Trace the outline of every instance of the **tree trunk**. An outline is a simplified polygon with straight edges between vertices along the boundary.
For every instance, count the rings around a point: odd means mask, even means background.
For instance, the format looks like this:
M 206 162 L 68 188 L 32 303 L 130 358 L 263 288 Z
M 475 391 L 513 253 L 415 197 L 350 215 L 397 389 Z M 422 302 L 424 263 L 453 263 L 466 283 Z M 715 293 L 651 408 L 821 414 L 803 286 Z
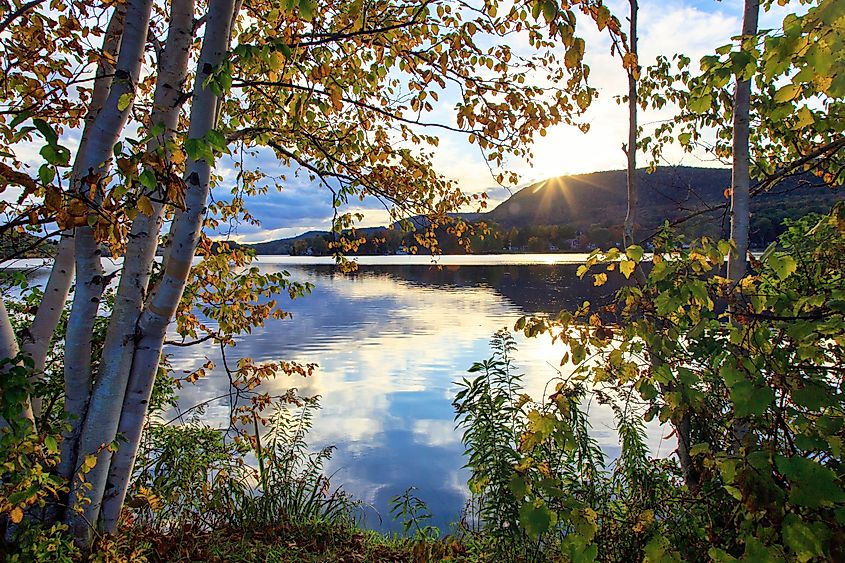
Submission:
M 623 245 L 626 247 L 635 243 L 634 232 L 637 217 L 638 195 L 636 180 L 637 121 L 638 96 L 637 89 L 637 80 L 633 69 L 628 69 L 628 95 L 629 123 L 628 142 L 626 147 L 627 163 L 627 211 L 623 229 Z M 635 55 L 637 54 L 637 22 L 638 4 L 637 0 L 630 0 L 629 52 Z
M 738 78 L 734 96 L 733 119 L 733 150 L 731 204 L 731 238 L 736 246 L 736 252 L 731 254 L 728 261 L 727 277 L 736 285 L 745 276 L 748 250 L 750 217 L 749 131 L 750 127 L 750 104 L 751 84 L 750 80 L 742 80 Z M 742 31 L 742 41 L 757 33 L 759 10 L 759 0 L 745 0 L 745 4 Z M 734 420 L 732 427 L 734 440 L 731 449 L 733 453 L 738 453 L 742 443 L 749 434 L 749 425 L 743 420 Z
M 140 338 L 134 355 L 128 392 L 118 381 L 99 378 L 94 390 L 80 441 L 79 456 L 96 451 L 99 445 L 115 439 L 122 416 L 133 423 L 138 420 L 142 427 L 149 397 L 146 385 L 151 389 L 157 370 L 165 331 L 175 312 L 187 279 L 206 209 L 212 162 L 188 160 L 186 170 L 187 186 L 186 209 L 177 215 L 171 227 L 171 247 L 165 265 L 163 279 L 141 315 L 138 325 Z M 234 0 L 210 0 L 204 40 L 200 55 L 192 102 L 191 119 L 188 135 L 189 139 L 202 139 L 215 127 L 218 96 L 203 84 L 217 65 L 222 62 L 227 50 L 234 10 Z M 96 522 L 101 509 L 109 470 L 110 454 L 104 449 L 98 453 L 98 463 L 85 477 L 90 486 L 89 501 L 82 513 L 73 515 L 71 521 L 75 536 L 90 542 L 89 525 Z M 71 497 L 78 499 L 85 495 L 87 489 L 76 482 Z M 137 451 L 137 440 L 132 440 L 123 447 Z
M 19 353 L 19 349 L 18 342 L 5 306 L 4 300 L 0 299 L 0 359 L 9 359 L 17 357 Z M 14 425 L 25 420 L 30 422 L 34 426 L 34 418 L 31 407 L 27 399 L 21 414 L 20 420 L 3 422 Z M 0 373 L 0 377 L 6 376 L 3 369 Z
M 75 271 L 75 261 L 73 231 L 66 231 L 61 234 L 61 238 L 42 300 L 39 305 L 32 323 L 21 339 L 21 349 L 33 358 L 34 368 L 32 382 L 42 378 L 51 343 L 69 293 Z M 115 8 L 110 19 L 103 41 L 102 51 L 103 55 L 98 65 L 92 95 L 84 121 L 83 131 L 72 171 L 73 179 L 82 176 L 86 150 L 93 123 L 109 94 L 114 68 L 110 61 L 116 59 L 122 35 L 126 12 L 124 3 L 120 3 Z M 35 417 L 40 416 L 41 406 L 41 397 L 32 397 L 32 406 Z
M 131 103 L 122 109 L 121 96 L 133 95 L 142 66 L 152 5 L 152 0 L 130 0 L 127 4 L 124 28 L 112 86 L 101 110 L 93 121 L 81 169 L 87 176 L 85 183 L 99 191 L 99 184 L 107 173 L 113 149 L 129 117 Z M 65 354 L 65 389 L 73 388 L 78 392 L 87 394 L 92 378 L 90 367 L 92 344 L 92 328 L 104 286 L 98 244 L 89 226 L 75 228 L 77 284 L 68 325 Z M 85 488 L 77 477 L 71 484 L 71 491 L 66 518 L 72 525 L 73 534 L 79 543 L 88 545 L 90 536 L 88 523 L 84 514 L 77 513 Z M 78 456 L 70 456 L 62 463 L 72 463 L 71 468 L 78 468 L 86 455 L 99 451 L 103 443 L 86 431 L 85 422 L 86 413 L 81 411 L 68 413 L 83 422 L 79 436 L 88 440 L 77 445 Z M 97 404 L 87 400 L 88 411 Z M 73 449 L 72 443 L 66 447 Z
M 30 330 L 30 338 L 24 341 L 24 347 L 33 357 L 37 377 L 42 376 L 51 339 L 64 307 L 74 274 L 78 249 L 72 232 L 64 232 L 43 297 Z M 80 385 L 80 378 L 73 377 L 69 380 L 66 373 L 70 368 L 75 375 L 77 367 L 90 372 L 90 353 L 86 355 L 67 353 L 80 343 L 80 339 L 84 343 L 93 325 L 94 318 L 89 316 L 83 319 L 80 312 L 86 303 L 74 304 L 78 308 L 74 326 L 68 325 L 65 342 L 65 411 L 71 415 L 70 427 L 64 434 L 58 473 L 66 479 L 71 477 L 75 461 L 75 446 L 87 398 L 89 382 Z M 98 66 L 92 98 L 85 120 L 82 137 L 72 171 L 72 177 L 76 182 L 82 175 L 88 160 L 87 153 L 96 118 L 106 101 L 111 88 L 111 79 L 115 69 L 109 61 L 116 59 L 122 37 L 126 11 L 125 4 L 120 4 L 112 14 L 103 44 L 103 56 Z M 102 282 L 102 268 L 95 256 L 91 265 L 99 274 L 99 279 L 95 281 L 91 272 L 79 277 L 78 285 L 93 281 Z M 98 249 L 89 240 L 81 244 L 84 252 L 97 253 Z M 90 295 L 95 289 L 86 289 L 81 293 Z M 68 368 L 67 357 L 71 363 Z
M 139 214 L 133 222 L 113 311 L 106 336 L 103 353 L 104 360 L 99 377 L 119 380 L 124 390 L 129 377 L 136 340 L 137 324 L 147 290 L 158 241 L 162 220 L 162 204 L 156 200 L 162 198 L 154 198 L 153 213 L 149 215 Z M 167 142 L 174 138 L 181 107 L 180 96 L 187 74 L 188 60 L 193 37 L 194 0 L 172 0 L 168 35 L 161 58 L 162 62 L 157 81 L 151 125 L 164 124 L 164 134 L 148 142 L 147 151 L 154 152 L 166 146 Z M 108 478 L 108 484 L 128 482 L 134 455 L 127 444 L 121 444 L 118 451 L 112 457 Z M 104 531 L 111 533 L 115 530 L 123 501 L 123 495 L 119 499 L 108 491 L 121 490 L 125 493 L 126 483 L 120 486 L 109 485 L 103 501 L 101 521 Z M 161 187 L 161 194 L 166 193 L 166 187 Z M 117 434 L 125 434 L 120 427 Z
M 750 209 L 749 205 L 750 195 L 749 156 L 749 121 L 751 84 L 750 80 L 738 80 L 735 91 L 733 113 L 733 154 L 731 200 L 731 238 L 736 246 L 736 253 L 730 256 L 728 264 L 728 278 L 735 283 L 745 276 L 749 237 Z M 756 34 L 759 11 L 759 0 L 746 0 L 745 5 L 742 32 L 743 39 Z
M 32 323 L 21 338 L 21 348 L 33 359 L 34 371 L 31 381 L 35 381 L 42 378 L 54 333 L 59 321 L 67 299 L 75 270 L 74 255 L 74 241 L 70 233 L 62 233 L 50 275 L 41 300 Z M 41 412 L 41 396 L 32 396 L 31 401 L 34 415 L 38 417 Z
M 61 459 L 58 469 L 59 474 L 66 479 L 70 479 L 77 464 L 75 448 L 88 402 L 91 380 L 92 341 L 94 325 L 103 288 L 103 270 L 100 260 L 100 249 L 93 236 L 80 236 L 77 228 L 75 246 L 77 269 L 77 281 L 65 338 L 64 390 L 65 394 L 64 408 L 69 416 L 69 427 L 64 434 L 64 438 L 61 444 Z

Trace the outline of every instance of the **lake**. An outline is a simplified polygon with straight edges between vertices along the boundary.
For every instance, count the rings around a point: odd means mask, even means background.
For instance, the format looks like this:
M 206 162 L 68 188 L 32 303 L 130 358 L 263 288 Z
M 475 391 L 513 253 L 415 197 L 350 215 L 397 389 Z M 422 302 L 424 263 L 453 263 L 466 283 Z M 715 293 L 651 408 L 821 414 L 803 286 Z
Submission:
M 577 307 L 582 301 L 607 299 L 614 287 L 594 288 L 589 280 L 579 280 L 574 272 L 585 256 L 556 255 L 441 256 L 438 270 L 427 256 L 361 257 L 357 274 L 339 274 L 328 259 L 293 257 L 261 257 L 260 266 L 268 271 L 288 270 L 294 279 L 313 284 L 312 294 L 292 302 L 282 297 L 283 308 L 292 312 L 294 318 L 269 322 L 265 328 L 240 339 L 231 356 L 267 360 L 283 359 L 320 364 L 311 379 L 282 377 L 264 385 L 274 395 L 294 386 L 304 395 L 321 395 L 321 406 L 309 438 L 313 446 L 333 445 L 337 448 L 327 469 L 334 483 L 371 507 L 365 510 L 366 525 L 388 531 L 398 527 L 389 520 L 389 500 L 412 485 L 428 504 L 441 528 L 458 519 L 468 496 L 462 444 L 455 426 L 451 401 L 457 389 L 455 383 L 473 363 L 490 357 L 489 341 L 496 329 L 511 327 L 522 314 L 555 313 L 565 307 Z M 540 397 L 547 381 L 556 375 L 564 351 L 546 338 L 527 339 L 518 334 L 517 365 L 524 374 L 528 393 Z M 610 457 L 619 451 L 611 411 L 593 404 L 589 413 L 595 435 Z M 227 393 L 227 379 L 211 377 L 180 391 L 182 405 L 189 405 Z M 192 369 L 217 356 L 212 349 L 168 350 L 177 369 Z M 226 425 L 230 411 L 227 399 L 208 406 L 204 418 L 211 423 Z M 649 428 L 652 451 L 665 456 L 673 447 L 661 442 L 661 428 Z
M 365 525 L 387 531 L 400 528 L 389 519 L 389 500 L 413 485 L 435 515 L 434 524 L 444 529 L 459 518 L 468 496 L 463 451 L 451 404 L 459 380 L 471 365 L 490 356 L 489 341 L 496 329 L 511 328 L 521 315 L 556 312 L 563 308 L 575 308 L 586 299 L 596 303 L 608 299 L 615 289 L 611 283 L 596 289 L 589 280 L 579 280 L 575 271 L 586 255 L 442 256 L 437 268 L 428 256 L 361 257 L 357 274 L 337 273 L 330 258 L 262 256 L 258 265 L 267 271 L 289 271 L 295 280 L 314 284 L 312 294 L 294 301 L 279 295 L 280 306 L 294 315 L 291 319 L 269 321 L 265 327 L 239 339 L 236 347 L 226 354 L 232 362 L 243 355 L 258 360 L 289 360 L 320 365 L 311 378 L 279 376 L 262 387 L 273 395 L 294 387 L 303 395 L 321 395 L 321 407 L 308 440 L 314 448 L 332 445 L 337 447 L 327 469 L 333 482 L 364 503 Z M 517 334 L 516 364 L 525 375 L 527 392 L 539 398 L 547 381 L 556 375 L 564 350 L 546 338 L 527 339 Z M 228 379 L 219 372 L 179 391 L 181 409 L 228 393 Z M 610 409 L 593 403 L 589 411 L 595 437 L 611 458 L 619 451 Z M 213 345 L 166 349 L 174 369 L 193 370 L 208 359 L 219 361 L 219 353 Z M 229 421 L 229 399 L 212 400 L 204 410 L 203 421 L 223 428 Z M 649 442 L 654 454 L 667 456 L 675 446 L 661 437 L 669 431 L 650 425 Z

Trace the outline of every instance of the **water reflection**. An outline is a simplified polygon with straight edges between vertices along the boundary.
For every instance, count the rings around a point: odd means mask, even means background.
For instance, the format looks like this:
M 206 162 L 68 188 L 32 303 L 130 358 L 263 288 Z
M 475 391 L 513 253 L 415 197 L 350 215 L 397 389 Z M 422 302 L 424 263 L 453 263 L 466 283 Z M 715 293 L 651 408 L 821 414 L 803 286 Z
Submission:
M 302 394 L 323 396 L 310 439 L 313 446 L 337 445 L 337 450 L 328 468 L 337 483 L 371 506 L 385 519 L 381 523 L 373 510 L 368 511 L 367 525 L 383 529 L 397 529 L 388 516 L 389 499 L 413 484 L 434 512 L 441 528 L 458 518 L 467 497 L 463 453 L 450 401 L 457 390 L 454 383 L 473 362 L 489 357 L 488 341 L 495 330 L 512 326 L 523 313 L 556 312 L 563 307 L 575 307 L 585 299 L 601 302 L 614 288 L 596 288 L 575 276 L 575 265 L 451 265 L 439 271 L 427 265 L 367 265 L 354 275 L 338 274 L 331 265 L 264 263 L 267 271 L 289 270 L 295 279 L 315 285 L 311 296 L 291 302 L 279 296 L 294 318 L 270 322 L 265 328 L 239 340 L 231 359 L 247 356 L 257 360 L 289 360 L 319 363 L 319 369 L 311 379 L 281 377 L 263 385 L 270 394 L 280 394 L 290 387 L 297 387 Z M 526 339 L 519 336 L 516 362 L 525 375 L 527 392 L 539 397 L 547 381 L 554 376 L 563 351 L 544 338 Z M 227 393 L 228 381 L 223 377 L 211 377 L 181 390 L 181 405 L 188 406 Z M 590 412 L 595 436 L 611 457 L 618 451 L 611 410 L 594 404 Z M 174 368 L 191 370 L 208 359 L 220 360 L 214 348 L 168 349 Z M 211 402 L 204 416 L 210 424 L 226 425 L 230 411 L 227 400 Z M 652 449 L 657 453 L 662 447 L 659 427 L 649 430 Z

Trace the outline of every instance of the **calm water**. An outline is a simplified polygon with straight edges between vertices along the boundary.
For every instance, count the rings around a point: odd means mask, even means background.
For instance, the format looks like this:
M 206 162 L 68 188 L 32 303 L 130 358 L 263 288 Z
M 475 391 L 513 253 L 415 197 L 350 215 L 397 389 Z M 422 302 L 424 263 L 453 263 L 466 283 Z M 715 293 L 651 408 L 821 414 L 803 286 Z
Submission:
M 330 263 L 314 264 L 317 259 L 266 257 L 260 263 L 268 271 L 288 270 L 295 279 L 315 285 L 310 296 L 284 304 L 294 318 L 269 323 L 266 328 L 240 340 L 232 357 L 247 356 L 257 360 L 285 359 L 320 364 L 315 376 L 307 379 L 282 377 L 264 385 L 274 395 L 294 386 L 304 395 L 321 395 L 321 407 L 309 439 L 314 446 L 335 445 L 337 449 L 327 470 L 334 474 L 333 481 L 373 508 L 366 510 L 368 526 L 384 529 L 396 529 L 388 515 L 389 500 L 412 485 L 429 505 L 442 528 L 458 518 L 467 498 L 463 451 L 455 426 L 451 401 L 457 389 L 453 382 L 464 376 L 471 363 L 489 357 L 489 339 L 498 328 L 511 327 L 524 314 L 559 311 L 562 307 L 575 307 L 586 299 L 597 301 L 611 293 L 613 288 L 595 288 L 575 275 L 578 257 L 558 255 L 504 256 L 443 257 L 439 262 L 444 268 L 433 268 L 428 257 L 376 257 L 362 260 L 358 274 L 338 274 Z M 531 394 L 540 397 L 547 381 L 556 374 L 563 351 L 545 338 L 527 339 L 519 336 L 516 359 Z M 591 418 L 596 437 L 611 457 L 619 450 L 609 410 L 593 404 Z M 180 392 L 183 405 L 190 405 L 227 392 L 227 380 L 210 378 Z M 181 350 L 170 350 L 175 368 L 190 369 L 215 356 L 210 350 L 193 350 L 189 356 Z M 228 418 L 228 401 L 221 401 L 208 407 L 205 416 L 210 422 L 225 425 Z M 672 449 L 661 443 L 661 429 L 653 428 L 650 433 L 653 451 Z
M 336 272 L 329 258 L 262 257 L 259 265 L 268 271 L 288 270 L 294 279 L 315 285 L 311 295 L 291 302 L 285 295 L 278 298 L 284 309 L 293 312 L 293 318 L 269 322 L 266 327 L 240 339 L 236 347 L 228 353 L 232 362 L 243 355 L 258 360 L 289 360 L 320 365 L 312 378 L 282 377 L 265 383 L 265 390 L 276 395 L 293 386 L 305 395 L 321 395 L 321 407 L 309 439 L 313 447 L 333 445 L 337 448 L 327 469 L 334 482 L 373 508 L 366 509 L 366 525 L 385 530 L 396 529 L 389 516 L 389 499 L 413 485 L 435 514 L 435 524 L 444 528 L 458 518 L 468 497 L 462 445 L 455 427 L 451 401 L 457 389 L 453 381 L 463 377 L 472 363 L 489 357 L 489 339 L 498 328 L 511 327 L 520 316 L 575 307 L 586 299 L 597 302 L 611 294 L 613 287 L 596 288 L 574 275 L 578 263 L 585 257 L 575 255 L 441 256 L 442 269 L 434 268 L 429 257 L 406 256 L 362 258 L 359 273 L 348 275 Z M 527 339 L 518 334 L 517 365 L 524 374 L 528 393 L 539 398 L 547 381 L 557 374 L 563 350 L 545 338 Z M 180 407 L 184 408 L 228 393 L 228 379 L 217 374 L 180 390 Z M 595 404 L 589 408 L 595 437 L 611 457 L 619 451 L 610 410 Z M 209 359 L 219 360 L 219 354 L 212 347 L 166 350 L 175 369 L 191 370 Z M 227 426 L 229 417 L 228 398 L 210 402 L 203 417 L 211 425 Z M 652 452 L 666 456 L 673 447 L 661 440 L 661 428 L 648 429 Z

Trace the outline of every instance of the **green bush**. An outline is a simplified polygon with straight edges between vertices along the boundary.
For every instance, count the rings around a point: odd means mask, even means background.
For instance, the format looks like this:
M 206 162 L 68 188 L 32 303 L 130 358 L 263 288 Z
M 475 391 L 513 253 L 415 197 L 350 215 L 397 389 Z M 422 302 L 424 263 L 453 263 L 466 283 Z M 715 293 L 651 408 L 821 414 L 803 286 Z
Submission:
M 789 222 L 778 243 L 750 263 L 750 273 L 736 285 L 721 275 L 731 244 L 703 239 L 688 245 L 664 232 L 655 242 L 655 256 L 646 264 L 641 246 L 594 253 L 580 271 L 602 286 L 612 274 L 629 278 L 610 305 L 595 309 L 589 304 L 553 317 L 524 318 L 516 326 L 530 336 L 547 333 L 564 345 L 563 362 L 574 364 L 571 376 L 555 381 L 554 393 L 538 402 L 523 395 L 509 359 L 513 343 L 505 333 L 495 336 L 493 358 L 472 367 L 479 376 L 463 382 L 455 404 L 469 454 L 470 486 L 480 507 L 481 537 L 500 541 L 495 550 L 524 558 L 577 560 L 798 561 L 845 559 L 845 491 L 843 487 L 842 446 L 845 435 L 845 363 L 845 207 L 838 205 L 827 215 Z M 581 405 L 595 399 L 613 406 L 622 450 L 619 458 L 607 464 L 591 437 Z M 650 459 L 643 437 L 643 423 L 657 418 L 679 442 L 672 459 Z

